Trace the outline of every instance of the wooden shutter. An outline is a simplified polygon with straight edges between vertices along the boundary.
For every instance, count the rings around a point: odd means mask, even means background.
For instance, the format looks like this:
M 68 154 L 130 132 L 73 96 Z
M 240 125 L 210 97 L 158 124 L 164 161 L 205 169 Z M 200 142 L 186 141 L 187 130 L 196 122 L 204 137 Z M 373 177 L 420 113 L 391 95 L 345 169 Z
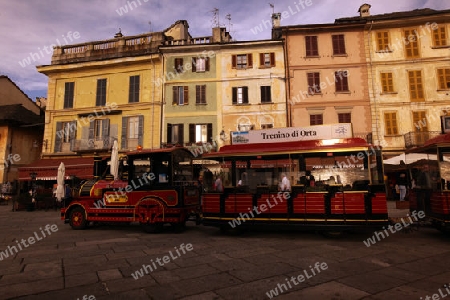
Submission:
M 184 124 L 178 124 L 178 130 L 179 130 L 178 134 L 179 138 L 178 143 L 179 141 L 180 145 L 184 145 Z
M 70 146 L 70 150 L 73 151 L 75 144 L 76 135 L 77 129 L 77 121 L 72 121 L 73 122 L 70 122 L 69 130 L 70 128 L 69 136 Z
M 194 143 L 196 142 L 195 133 L 195 124 L 189 124 L 189 142 Z
M 138 145 L 143 146 L 143 132 L 144 120 L 144 116 L 140 115 L 139 117 L 138 115 Z
M 232 104 L 237 104 L 237 87 L 233 87 L 232 90 Z
M 63 128 L 63 122 L 56 122 L 56 130 L 55 141 L 54 152 L 61 152 L 62 144 L 62 140 L 64 135 Z
M 197 59 L 198 58 L 194 57 L 192 59 L 192 72 L 196 72 L 196 63 Z
M 232 55 L 232 68 L 236 69 L 237 65 L 237 57 L 236 55 Z
M 183 71 L 183 58 L 175 58 L 175 68 L 178 73 L 184 72 Z
M 247 103 L 249 102 L 248 99 L 248 87 L 246 86 L 244 87 L 242 87 L 243 95 L 243 103 Z
M 122 124 L 121 141 L 121 149 L 127 149 L 127 135 L 128 121 L 129 117 L 122 117 Z
M 265 67 L 264 54 L 265 53 L 259 53 L 260 68 L 264 68 Z
M 424 94 L 422 80 L 421 76 L 422 74 L 420 70 L 415 70 L 417 71 L 409 71 L 408 73 L 409 79 L 410 97 L 412 102 L 417 102 L 424 101 Z
M 397 125 L 396 112 L 389 112 L 391 113 L 386 113 L 384 114 L 385 118 L 385 128 L 386 132 L 384 132 L 388 135 L 394 135 L 398 134 L 398 129 Z
M 393 82 L 392 73 L 381 73 L 382 91 L 385 93 L 392 92 L 394 91 L 393 86 Z
M 213 140 L 212 125 L 212 123 L 208 123 L 207 126 L 207 141 L 208 141 L 212 142 Z
M 271 67 L 275 67 L 276 64 L 275 59 L 275 54 L 276 53 L 272 52 L 270 54 L 270 63 Z
M 249 54 L 247 54 L 247 64 L 248 68 L 253 68 L 253 57 L 251 53 Z
M 167 137 L 166 139 L 167 143 L 172 143 L 172 124 L 168 123 L 167 126 Z
M 106 139 L 104 138 L 109 138 L 109 130 L 110 124 L 109 119 L 104 119 L 102 122 L 102 135 L 104 140 Z
M 210 59 L 211 58 L 207 57 L 205 59 L 205 71 L 209 71 L 210 69 Z
M 95 125 L 95 120 L 92 120 L 89 125 L 89 137 L 87 138 L 91 139 L 94 139 Z
M 419 57 L 418 40 L 419 37 L 416 34 L 416 30 L 406 30 L 404 31 L 405 39 L 405 45 L 406 57 L 411 58 Z
M 438 88 L 442 90 L 445 90 L 450 88 L 450 69 L 439 69 L 437 70 L 438 74 Z
M 184 86 L 183 89 L 184 101 L 184 105 L 188 105 L 189 101 L 189 95 L 188 86 Z
M 173 98 L 172 105 L 178 105 L 178 88 L 177 86 L 173 86 Z

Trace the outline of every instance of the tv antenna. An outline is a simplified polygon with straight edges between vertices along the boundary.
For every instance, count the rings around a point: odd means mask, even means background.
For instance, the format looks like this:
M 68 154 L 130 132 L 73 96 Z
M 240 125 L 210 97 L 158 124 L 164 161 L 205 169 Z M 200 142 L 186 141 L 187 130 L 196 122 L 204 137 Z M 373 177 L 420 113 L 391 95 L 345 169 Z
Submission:
M 229 32 L 233 31 L 232 30 L 231 26 L 232 28 L 231 18 L 231 14 L 227 14 L 225 18 L 229 21 L 228 22 Z
M 219 10 L 218 8 L 214 8 L 212 11 L 213 13 L 213 18 L 212 22 L 214 27 L 220 27 L 219 16 Z
M 274 4 L 270 3 L 269 4 L 273 11 L 273 15 L 274 13 Z
M 151 21 L 148 21 L 149 28 L 149 32 L 152 32 L 152 28 L 151 23 L 152 25 Z

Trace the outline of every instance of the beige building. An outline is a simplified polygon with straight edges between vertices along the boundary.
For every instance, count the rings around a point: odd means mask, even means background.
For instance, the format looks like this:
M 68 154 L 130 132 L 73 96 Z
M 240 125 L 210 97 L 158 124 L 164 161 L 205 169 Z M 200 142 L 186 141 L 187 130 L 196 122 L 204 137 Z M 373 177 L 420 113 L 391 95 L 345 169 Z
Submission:
M 39 159 L 41 154 L 41 147 L 45 148 L 46 146 L 42 144 L 42 139 L 44 127 L 44 113 L 11 79 L 6 76 L 0 76 L 0 184 L 9 182 L 12 183 L 19 179 L 19 175 L 18 168 Z M 27 173 L 27 180 L 31 176 Z
M 372 128 L 374 143 L 383 145 L 385 152 L 398 152 L 410 147 L 422 145 L 428 139 L 441 133 L 441 117 L 447 114 L 450 109 L 448 102 L 450 98 L 450 10 L 442 11 L 437 11 L 430 9 L 424 9 L 370 16 L 370 5 L 364 3 L 359 10 L 360 15 L 356 17 L 337 19 L 336 24 L 343 26 L 365 23 L 364 38 L 360 42 L 365 48 L 364 52 L 367 63 L 369 92 L 372 111 Z
M 372 123 L 364 43 L 364 24 L 320 24 L 285 26 L 278 27 L 278 16 L 274 13 L 273 39 L 282 38 L 285 43 L 284 48 L 286 60 L 286 65 L 288 117 L 288 126 L 299 127 L 314 125 L 345 123 L 352 123 L 353 136 L 371 140 Z

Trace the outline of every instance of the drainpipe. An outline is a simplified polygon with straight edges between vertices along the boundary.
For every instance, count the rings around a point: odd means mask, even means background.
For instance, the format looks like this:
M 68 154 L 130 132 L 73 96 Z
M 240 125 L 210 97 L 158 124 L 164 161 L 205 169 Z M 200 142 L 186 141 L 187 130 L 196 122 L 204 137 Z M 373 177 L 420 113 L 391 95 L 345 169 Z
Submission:
M 379 119 L 377 107 L 376 94 L 376 90 L 374 80 L 373 68 L 372 57 L 372 52 L 371 33 L 374 21 L 372 19 L 368 33 L 368 42 L 369 52 L 370 70 L 371 74 L 372 90 L 373 96 L 374 110 L 377 140 L 377 144 L 379 147 L 380 143 L 379 121 Z M 372 119 L 372 124 L 370 125 L 373 125 L 373 121 Z

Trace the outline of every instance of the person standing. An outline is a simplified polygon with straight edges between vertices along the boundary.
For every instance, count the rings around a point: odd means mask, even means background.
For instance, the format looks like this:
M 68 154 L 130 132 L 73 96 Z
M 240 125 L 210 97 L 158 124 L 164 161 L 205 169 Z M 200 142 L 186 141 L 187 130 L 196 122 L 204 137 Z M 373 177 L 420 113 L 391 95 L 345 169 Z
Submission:
M 280 186 L 280 190 L 283 191 L 289 191 L 291 190 L 291 186 L 290 182 L 285 173 L 282 173 L 281 176 L 282 178 Z
M 407 188 L 407 182 L 406 175 L 405 173 L 401 173 L 397 181 L 399 192 L 399 199 L 400 201 L 404 201 L 405 199 Z
M 224 191 L 222 181 L 220 176 L 217 176 L 217 178 L 215 182 L 215 191 L 219 192 L 223 192 Z

